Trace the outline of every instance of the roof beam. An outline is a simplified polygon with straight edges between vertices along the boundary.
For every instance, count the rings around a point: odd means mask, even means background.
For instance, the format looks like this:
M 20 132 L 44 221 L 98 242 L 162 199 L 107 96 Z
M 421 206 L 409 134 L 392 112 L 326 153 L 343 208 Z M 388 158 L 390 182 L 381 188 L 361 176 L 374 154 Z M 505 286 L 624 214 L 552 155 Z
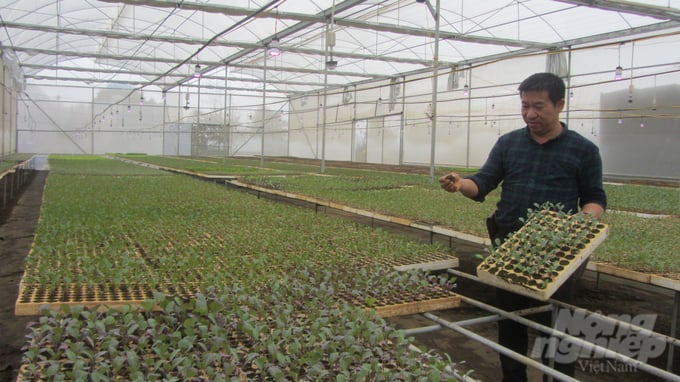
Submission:
M 0 27 L 44 32 L 61 34 L 80 35 L 91 37 L 102 37 L 106 39 L 134 40 L 139 41 L 150 41 L 174 44 L 201 45 L 205 44 L 207 40 L 170 36 L 144 35 L 113 31 L 92 30 L 77 28 L 69 28 L 44 25 L 19 23 L 8 21 L 0 21 Z M 344 58 L 400 63 L 429 66 L 432 64 L 431 60 L 426 60 L 387 56 L 381 55 L 371 55 L 355 53 L 346 53 L 338 51 L 334 52 L 334 56 Z M 262 49 L 264 45 L 256 43 L 247 43 L 231 41 L 216 41 L 210 44 L 212 46 L 219 46 L 242 49 Z M 289 52 L 319 56 L 325 56 L 324 50 L 297 47 L 293 46 L 283 45 L 282 49 Z
M 492 45 L 500 45 L 512 47 L 547 49 L 550 44 L 521 40 L 492 37 L 477 36 L 439 30 L 439 36 L 441 40 L 451 40 Z M 335 25 L 352 28 L 365 29 L 398 34 L 405 34 L 413 36 L 428 37 L 434 38 L 434 31 L 423 28 L 416 28 L 383 23 L 367 22 L 368 21 L 343 19 L 335 19 Z
M 433 32 L 424 28 L 415 28 L 397 25 L 345 19 L 337 14 L 349 9 L 366 0 L 346 0 L 335 6 L 335 14 L 334 23 L 339 26 L 409 35 L 435 38 Z M 446 40 L 454 40 L 485 44 L 502 45 L 515 47 L 547 49 L 546 44 L 536 42 L 511 39 L 467 35 L 462 33 L 440 31 L 440 38 Z M 277 18 L 298 21 L 304 23 L 308 26 L 314 24 L 326 24 L 331 14 L 330 9 L 314 15 L 286 12 L 265 11 L 255 16 L 255 18 Z M 210 5 L 201 3 L 185 1 L 181 3 L 181 9 L 223 14 L 231 16 L 246 16 L 253 12 L 250 9 L 223 5 Z M 148 6 L 162 8 L 176 8 L 179 4 L 163 0 L 101 0 L 99 1 Z
M 635 2 L 616 0 L 618 1 L 606 0 L 556 0 L 560 2 L 572 4 L 610 11 L 614 11 L 633 14 L 641 16 L 653 17 L 654 18 L 664 20 L 680 21 L 680 9 L 650 5 L 646 5 Z
M 123 73 L 132 75 L 147 76 L 152 76 L 156 77 L 163 74 L 159 72 L 133 71 L 125 71 L 109 69 L 77 67 L 71 66 L 53 65 L 20 64 L 21 67 L 30 69 L 45 70 L 66 71 L 92 73 L 115 74 L 119 74 Z M 277 80 L 272 78 L 268 78 L 268 83 L 274 84 L 300 86 L 323 86 L 323 83 L 318 83 L 307 81 L 297 81 Z M 237 77 L 230 75 L 229 77 L 229 81 L 233 81 L 255 83 L 262 83 L 260 79 L 253 78 Z M 218 76 L 202 75 L 201 79 L 224 80 L 224 77 Z M 187 76 L 183 74 L 174 75 L 170 74 L 165 77 L 180 78 L 184 78 Z
M 680 27 L 680 21 L 668 21 L 660 23 L 648 25 L 611 32 L 599 34 L 591 36 L 569 40 L 564 41 L 554 46 L 557 49 L 575 46 L 591 44 L 614 39 L 620 39 L 638 35 L 642 35 L 650 33 L 656 33 L 662 31 Z
M 6 49 L 27 52 L 33 54 L 56 55 L 70 57 L 91 58 L 97 60 L 111 59 L 125 61 L 129 61 L 131 57 L 122 55 L 102 54 L 57 50 L 39 49 L 4 45 L 0 44 L 0 49 Z M 274 72 L 278 71 L 311 74 L 318 74 L 322 73 L 322 69 L 311 69 L 291 67 L 273 66 L 268 66 L 266 70 Z M 379 73 L 366 73 L 346 71 L 334 71 L 333 75 L 355 77 L 365 77 L 381 79 L 392 77 Z M 163 63 L 175 65 L 183 62 L 183 60 L 177 59 L 172 59 L 148 57 L 141 57 L 135 57 L 136 61 Z M 234 68 L 263 70 L 262 66 L 258 65 L 234 64 L 228 64 L 228 66 Z M 202 65 L 217 66 L 226 66 L 223 62 L 201 60 L 197 62 Z
M 670 29 L 680 28 L 680 22 L 670 21 L 655 24 L 627 29 L 621 31 L 605 33 L 577 39 L 566 40 L 551 46 L 551 50 L 557 50 L 605 42 L 609 41 L 610 44 L 615 44 L 614 40 L 620 40 L 634 36 L 658 32 Z M 457 66 L 462 67 L 470 65 L 483 64 L 489 62 L 504 60 L 515 57 L 519 57 L 536 53 L 543 51 L 543 49 L 527 48 L 513 51 L 479 57 L 458 62 Z M 421 69 L 408 72 L 399 74 L 405 76 L 429 72 L 425 69 Z M 358 82 L 352 83 L 352 85 L 371 81 L 369 80 L 364 80 Z
M 94 83 L 107 83 L 123 85 L 138 86 L 144 86 L 148 85 L 148 81 L 118 80 L 90 78 L 74 77 L 51 76 L 35 75 L 26 75 L 25 78 L 30 79 L 39 80 L 62 81 L 66 81 L 81 82 L 89 84 Z M 261 87 L 252 88 L 227 86 L 226 90 L 236 90 L 240 91 L 263 92 Z M 293 92 L 282 90 L 267 88 L 267 93 L 282 93 L 287 96 L 298 93 L 300 92 Z M 201 84 L 200 89 L 210 89 L 225 90 L 224 86 L 220 86 Z M 182 87 L 199 87 L 198 85 L 190 84 L 183 84 Z

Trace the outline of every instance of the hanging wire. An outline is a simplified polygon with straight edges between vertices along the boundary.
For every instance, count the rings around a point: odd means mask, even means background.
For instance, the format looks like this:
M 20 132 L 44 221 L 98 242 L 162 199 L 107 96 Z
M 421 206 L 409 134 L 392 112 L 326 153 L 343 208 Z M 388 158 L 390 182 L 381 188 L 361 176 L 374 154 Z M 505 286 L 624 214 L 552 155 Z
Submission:
M 631 67 L 630 72 L 631 70 L 629 89 L 629 96 L 628 103 L 633 103 L 633 95 L 634 87 L 633 83 L 634 73 L 634 54 L 635 42 L 633 41 L 631 49 Z
M 147 83 L 147 86 L 152 85 L 189 62 L 201 52 L 222 36 L 238 28 L 246 22 L 256 16 L 264 12 L 283 0 L 272 0 L 255 11 L 247 15 L 232 25 L 218 33 L 207 41 L 192 54 L 185 59 L 162 74 L 154 78 Z M 177 84 L 179 85 L 184 81 L 181 81 Z

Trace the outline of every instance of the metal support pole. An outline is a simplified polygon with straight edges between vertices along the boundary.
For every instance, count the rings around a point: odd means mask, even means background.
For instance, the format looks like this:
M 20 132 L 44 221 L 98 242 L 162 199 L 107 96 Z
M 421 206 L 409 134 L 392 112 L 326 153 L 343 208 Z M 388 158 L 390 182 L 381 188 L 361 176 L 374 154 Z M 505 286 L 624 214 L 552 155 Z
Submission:
M 487 346 L 515 360 L 540 370 L 544 373 L 558 378 L 563 381 L 577 382 L 578 380 L 568 376 L 526 356 L 515 352 L 492 341 L 486 338 L 476 334 L 454 323 L 449 322 L 430 313 L 424 313 L 425 317 L 446 327 Z
M 165 89 L 162 89 L 162 128 L 161 150 L 161 154 L 165 156 L 165 144 L 166 126 L 167 120 L 166 122 L 167 102 L 167 93 Z
M 472 88 L 472 66 L 468 70 L 468 77 L 467 83 L 469 88 L 467 98 L 467 117 L 466 140 L 466 156 L 465 167 L 468 168 L 470 164 L 470 153 L 471 131 L 471 97 L 470 93 Z
M 503 318 L 499 315 L 495 314 L 481 317 L 458 321 L 454 323 L 462 327 L 489 323 L 498 321 Z M 413 328 L 403 330 L 406 335 L 412 335 L 426 333 L 436 331 L 442 329 L 442 325 L 437 324 L 428 326 Z M 524 316 L 543 312 L 553 309 L 552 305 L 548 304 L 546 305 L 514 311 L 512 313 L 520 316 Z
M 321 144 L 321 156 L 320 173 L 324 174 L 325 170 L 325 160 L 326 138 L 327 109 L 328 80 L 328 64 L 327 66 L 328 58 L 329 45 L 327 41 L 325 45 L 324 62 L 324 88 L 323 99 L 322 104 L 323 104 Z M 326 28 L 326 34 L 328 35 L 329 31 L 329 27 L 327 23 Z
M 502 310 L 489 305 L 461 295 L 459 295 L 462 301 L 482 309 L 495 313 L 529 327 L 559 338 L 578 348 L 596 352 L 604 357 L 617 360 L 653 375 L 664 378 L 670 381 L 675 381 L 680 382 L 680 376 L 671 373 L 606 348 L 589 342 L 527 319 Z
M 262 125 L 261 144 L 260 163 L 260 167 L 264 167 L 264 159 L 265 141 L 266 115 L 266 93 L 267 71 L 267 66 L 268 50 L 264 49 L 263 79 L 262 92 Z
M 225 65 L 224 70 L 224 106 L 223 121 L 223 125 L 227 129 L 226 134 L 226 157 L 230 157 L 230 146 L 231 142 L 230 135 L 230 124 L 228 123 L 229 113 L 229 109 L 228 96 L 229 98 L 228 89 L 228 65 Z
M 18 115 L 18 110 L 20 91 L 15 92 L 15 96 L 11 98 L 10 109 L 10 125 L 8 133 L 9 139 L 9 151 L 16 153 L 17 151 L 19 114 Z M 12 134 L 12 129 L 14 129 L 14 134 Z M 14 137 L 14 142 L 11 141 Z
M 676 338 L 676 334 L 678 319 L 680 307 L 680 291 L 675 291 L 674 305 L 672 317 L 671 322 L 670 337 Z M 673 369 L 674 347 L 672 343 L 668 350 L 666 370 L 672 373 Z
M 10 121 L 9 126 L 6 127 L 5 120 L 6 122 L 5 113 L 5 100 L 7 96 L 7 88 L 3 86 L 0 92 L 0 136 L 4 135 L 5 129 L 11 131 L 11 118 Z M 4 142 L 0 142 L 0 156 L 5 156 L 5 146 Z M 5 65 L 0 65 L 1 72 L 0 73 L 0 78 L 5 79 Z M 8 149 L 10 154 L 12 152 L 12 148 L 10 146 Z M 3 206 L 4 209 L 4 203 Z
M 196 129 L 198 132 L 202 132 L 201 125 L 201 89 L 201 79 L 200 75 L 197 79 L 198 84 L 197 91 L 197 98 L 196 121 Z M 196 151 L 195 155 L 197 156 L 201 156 L 200 150 L 200 146 L 197 144 L 193 147 L 196 147 Z M 194 153 L 191 154 L 194 155 Z
M 548 341 L 549 341 L 547 352 L 548 366 L 552 369 L 554 369 L 555 360 L 555 356 L 557 348 L 557 337 L 551 336 Z M 551 306 L 552 313 L 551 318 L 551 327 L 555 328 L 556 319 L 558 311 L 557 306 Z M 553 375 L 548 375 L 546 379 L 547 382 L 553 382 Z
M 572 91 L 571 87 L 572 69 L 572 50 L 570 45 L 568 52 L 568 69 L 567 82 L 566 86 L 570 94 Z M 566 96 L 567 103 L 566 112 L 566 118 L 565 122 L 569 127 L 570 120 L 571 102 L 571 98 L 569 93 Z
M 353 90 L 352 105 L 352 119 L 351 134 L 350 161 L 354 163 L 355 155 L 354 157 L 355 149 L 356 132 L 357 114 L 357 92 L 356 85 L 352 85 L 354 86 Z
M 653 337 L 664 341 L 671 346 L 680 346 L 680 339 L 675 338 L 675 334 L 668 336 L 624 321 L 618 320 L 596 312 L 588 311 L 580 307 L 554 299 L 548 299 L 547 302 L 553 305 L 569 309 L 573 311 L 585 311 L 591 317 L 611 325 L 616 325 L 623 329 L 634 331 L 639 334 L 645 336 Z M 483 283 L 477 276 L 456 270 L 452 269 L 447 269 L 447 273 L 460 277 Z M 676 320 L 677 322 L 677 315 L 680 308 L 680 303 L 678 295 L 676 293 Z M 672 326 L 670 330 L 674 330 Z
M 550 299 L 547 301 L 554 305 L 570 309 L 574 311 L 586 311 L 591 318 L 597 319 L 608 324 L 615 325 L 623 329 L 634 331 L 639 335 L 653 337 L 664 341 L 671 346 L 680 346 L 680 340 L 672 336 L 668 336 L 624 321 L 618 320 L 596 312 L 591 312 L 577 306 L 566 303 L 554 299 Z
M 434 38 L 435 42 L 435 46 L 433 62 L 432 105 L 431 129 L 430 166 L 429 176 L 434 182 L 435 176 L 436 146 L 436 139 L 437 121 L 438 117 L 437 112 L 438 86 L 439 47 L 440 17 L 440 0 L 436 0 L 436 9 L 434 14 L 435 22 L 435 34 Z
M 398 162 L 400 166 L 404 164 L 404 137 L 406 118 L 405 119 L 406 97 L 406 76 L 401 77 L 403 84 L 401 99 L 401 113 L 400 118 L 399 141 L 399 162 Z
M 529 327 L 559 338 L 579 348 L 582 348 L 588 351 L 593 351 L 607 358 L 611 358 L 656 376 L 665 378 L 669 381 L 676 381 L 680 382 L 680 376 L 674 374 L 608 349 L 569 335 L 563 332 L 548 327 L 522 317 L 517 316 L 511 312 L 508 312 L 459 294 L 462 301 L 477 307 L 497 314 Z M 631 324 L 627 322 L 614 319 L 595 312 L 588 312 L 592 317 L 615 324 L 622 328 L 633 330 L 642 335 L 647 336 L 652 336 L 656 338 L 661 339 L 671 346 L 675 346 L 680 344 L 680 340 Z M 447 273 L 481 282 L 479 278 L 473 275 L 451 269 L 447 269 Z M 585 309 L 552 299 L 548 299 L 548 303 L 575 310 L 584 310 Z M 676 309 L 680 303 L 678 295 L 676 293 Z
M 93 156 L 94 152 L 94 136 L 95 132 L 94 128 L 95 124 L 94 105 L 95 105 L 94 100 L 94 87 L 92 87 L 91 90 L 91 134 L 90 138 L 91 142 L 91 153 Z
M 176 155 L 179 156 L 180 154 L 180 139 L 181 139 L 180 135 L 181 117 L 181 85 L 179 85 L 178 88 L 178 96 L 177 117 L 177 127 L 176 125 L 177 131 L 177 150 Z

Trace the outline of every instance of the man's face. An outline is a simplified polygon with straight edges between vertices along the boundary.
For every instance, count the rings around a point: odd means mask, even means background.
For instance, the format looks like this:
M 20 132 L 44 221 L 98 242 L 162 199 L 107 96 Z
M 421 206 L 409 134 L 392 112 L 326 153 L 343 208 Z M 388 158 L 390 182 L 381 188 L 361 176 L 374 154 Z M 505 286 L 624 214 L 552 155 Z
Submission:
M 557 102 L 557 104 L 553 104 L 549 97 L 548 91 L 526 91 L 520 93 L 521 103 L 521 111 L 523 119 L 532 133 L 537 136 L 543 136 L 548 135 L 560 128 L 559 119 L 559 113 L 563 110 L 564 104 L 564 99 Z

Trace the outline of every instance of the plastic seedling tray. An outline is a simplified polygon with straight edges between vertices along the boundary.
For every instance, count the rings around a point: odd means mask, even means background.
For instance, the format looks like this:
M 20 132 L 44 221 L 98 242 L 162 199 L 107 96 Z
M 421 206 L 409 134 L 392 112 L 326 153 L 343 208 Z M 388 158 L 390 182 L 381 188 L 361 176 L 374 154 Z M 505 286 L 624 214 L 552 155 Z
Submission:
M 544 301 L 550 298 L 559 288 L 589 257 L 592 253 L 604 240 L 608 233 L 608 225 L 575 216 L 548 211 L 543 211 L 530 218 L 522 228 L 507 238 L 503 244 L 491 250 L 490 254 L 477 266 L 477 275 L 484 282 L 499 288 Z

